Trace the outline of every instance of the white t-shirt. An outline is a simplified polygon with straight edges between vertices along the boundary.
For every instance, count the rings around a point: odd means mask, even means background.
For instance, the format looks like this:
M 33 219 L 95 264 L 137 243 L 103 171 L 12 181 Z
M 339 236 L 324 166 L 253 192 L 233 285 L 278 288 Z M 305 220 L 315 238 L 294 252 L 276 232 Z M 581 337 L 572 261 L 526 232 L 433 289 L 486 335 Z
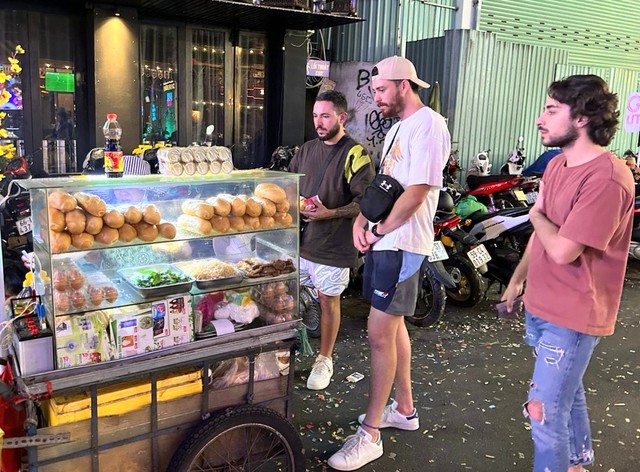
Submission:
M 424 255 L 431 255 L 434 238 L 433 220 L 437 207 L 442 180 L 442 173 L 450 154 L 451 138 L 444 118 L 429 107 L 424 107 L 407 118 L 395 124 L 386 135 L 381 172 L 393 177 L 401 183 L 405 189 L 410 185 L 428 184 L 430 188 L 427 197 L 414 215 L 401 226 L 386 235 L 373 246 L 373 250 L 402 250 Z M 393 138 L 393 142 L 387 142 Z

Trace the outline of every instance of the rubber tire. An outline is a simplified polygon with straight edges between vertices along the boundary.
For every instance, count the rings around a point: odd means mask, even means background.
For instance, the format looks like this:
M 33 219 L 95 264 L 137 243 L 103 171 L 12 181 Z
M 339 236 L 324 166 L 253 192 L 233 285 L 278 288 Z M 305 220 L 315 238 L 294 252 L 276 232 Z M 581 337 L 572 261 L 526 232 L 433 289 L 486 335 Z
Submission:
M 255 470 L 261 470 L 261 464 L 249 464 L 245 462 L 250 458 L 249 450 L 250 444 L 239 455 L 238 442 L 242 440 L 255 444 L 255 436 L 248 433 L 255 431 L 265 434 L 269 447 L 269 452 L 273 451 L 275 446 L 282 446 L 289 462 L 276 469 L 286 472 L 305 472 L 305 459 L 303 446 L 300 437 L 291 422 L 273 410 L 263 407 L 243 406 L 229 409 L 222 413 L 203 421 L 194 428 L 176 451 L 167 469 L 172 472 L 187 472 L 205 470 L 201 468 L 196 468 L 195 461 L 200 457 L 202 453 L 215 446 L 222 447 L 225 434 L 233 447 L 225 451 L 215 450 L 216 456 L 230 452 L 236 452 L 236 459 L 243 459 L 242 463 L 231 464 L 228 459 L 224 461 L 224 456 L 220 456 L 226 466 L 231 466 L 230 470 L 249 472 Z M 261 451 L 255 451 L 252 458 L 256 460 Z M 208 468 L 215 464 L 207 463 Z M 213 458 L 210 453 L 208 459 Z
M 467 257 L 460 255 L 456 255 L 442 262 L 450 275 L 453 268 L 460 272 L 460 282 L 457 284 L 458 290 L 450 289 L 446 289 L 448 300 L 452 305 L 463 307 L 472 307 L 478 304 L 482 300 L 483 294 L 483 282 L 480 274 Z
M 309 336 L 313 338 L 318 338 L 321 334 L 321 309 L 319 300 L 310 293 L 310 288 L 301 284 L 300 289 L 300 304 L 299 308 L 300 312 L 300 316 Z
M 416 326 L 421 327 L 429 327 L 433 326 L 439 322 L 444 312 L 446 304 L 446 293 L 444 285 L 435 277 L 427 265 L 423 264 L 420 275 L 421 279 L 416 307 L 414 315 L 407 316 L 407 321 Z

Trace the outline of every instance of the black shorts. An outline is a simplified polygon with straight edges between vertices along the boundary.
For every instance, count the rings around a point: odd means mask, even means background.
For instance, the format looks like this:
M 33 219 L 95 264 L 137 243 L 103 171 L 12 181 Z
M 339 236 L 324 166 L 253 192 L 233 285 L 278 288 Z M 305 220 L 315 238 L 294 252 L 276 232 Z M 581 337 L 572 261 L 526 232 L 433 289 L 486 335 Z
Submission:
M 420 275 L 419 270 L 402 282 L 398 282 L 403 267 L 404 251 L 388 251 L 371 251 L 366 254 L 363 284 L 363 295 L 371 300 L 371 306 L 387 314 L 405 316 L 414 314 L 417 300 Z

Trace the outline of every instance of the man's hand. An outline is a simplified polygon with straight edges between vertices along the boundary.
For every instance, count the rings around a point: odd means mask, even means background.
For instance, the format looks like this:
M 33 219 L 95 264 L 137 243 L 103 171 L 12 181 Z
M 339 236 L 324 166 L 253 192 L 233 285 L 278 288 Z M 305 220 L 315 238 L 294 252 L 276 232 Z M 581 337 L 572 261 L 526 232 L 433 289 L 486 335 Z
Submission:
M 366 226 L 363 225 L 359 217 L 355 223 L 353 227 L 353 242 L 356 249 L 360 252 L 364 253 L 370 250 L 370 245 L 367 241 L 367 231 Z
M 304 216 L 303 220 L 307 222 L 330 219 L 335 218 L 335 210 L 329 209 L 325 206 L 319 201 L 315 202 L 316 208 L 309 210 L 303 210 L 299 213 Z
M 540 215 L 546 217 L 546 213 L 544 207 L 544 195 L 543 191 L 544 185 L 541 179 L 539 183 L 538 195 L 535 203 L 531 209 L 529 214 L 532 221 Z
M 523 287 L 523 283 L 519 283 L 515 282 L 512 278 L 507 287 L 501 298 L 501 301 L 506 301 L 507 310 L 512 313 L 513 307 L 514 301 L 522 292 Z

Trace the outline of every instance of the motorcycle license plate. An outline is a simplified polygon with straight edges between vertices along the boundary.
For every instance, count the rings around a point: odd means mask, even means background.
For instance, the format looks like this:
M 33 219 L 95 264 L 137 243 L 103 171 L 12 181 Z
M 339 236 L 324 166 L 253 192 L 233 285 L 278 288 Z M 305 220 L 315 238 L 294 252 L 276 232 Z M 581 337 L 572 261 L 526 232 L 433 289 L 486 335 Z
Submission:
M 27 216 L 29 217 L 26 217 L 16 221 L 16 225 L 19 235 L 23 235 L 28 233 L 32 231 L 32 220 L 31 216 Z
M 525 194 L 522 190 L 515 190 L 514 193 L 516 197 L 519 201 L 527 201 L 527 198 Z
M 490 255 L 484 246 L 484 245 L 480 244 L 475 248 L 467 252 L 467 255 L 475 268 L 477 268 L 487 263 L 492 259 Z
M 533 191 L 526 194 L 526 199 L 528 204 L 534 204 L 536 201 L 538 196 L 538 192 Z
M 444 260 L 449 258 L 447 253 L 445 247 L 441 241 L 434 241 L 432 252 L 431 256 L 428 257 L 429 262 L 434 262 Z

